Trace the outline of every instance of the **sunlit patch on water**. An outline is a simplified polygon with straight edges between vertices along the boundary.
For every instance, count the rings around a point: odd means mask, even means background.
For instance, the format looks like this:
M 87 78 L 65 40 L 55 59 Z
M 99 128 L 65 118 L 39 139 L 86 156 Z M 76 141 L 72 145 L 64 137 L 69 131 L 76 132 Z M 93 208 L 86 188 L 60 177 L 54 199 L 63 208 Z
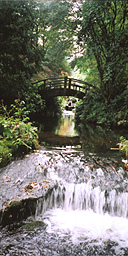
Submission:
M 75 244 L 86 241 L 90 242 L 95 240 L 97 244 L 105 243 L 110 240 L 111 241 L 117 243 L 121 247 L 128 247 L 128 219 L 119 217 L 112 217 L 108 214 L 99 214 L 95 213 L 91 210 L 74 210 L 67 211 L 57 208 L 59 209 L 54 209 L 46 212 L 44 216 L 44 221 L 48 224 L 47 231 L 49 233 L 57 233 L 61 236 L 66 235 L 64 234 L 69 234 L 71 238 L 73 243 Z

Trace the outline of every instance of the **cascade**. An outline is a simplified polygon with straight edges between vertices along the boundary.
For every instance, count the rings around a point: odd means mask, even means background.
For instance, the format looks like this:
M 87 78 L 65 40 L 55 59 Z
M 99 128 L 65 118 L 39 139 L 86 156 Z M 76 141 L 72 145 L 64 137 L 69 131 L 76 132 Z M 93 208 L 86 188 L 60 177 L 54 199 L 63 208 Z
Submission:
M 124 247 L 128 246 L 128 191 L 121 191 L 115 188 L 108 189 L 110 190 L 101 189 L 102 186 L 96 185 L 91 178 L 86 182 L 76 183 L 68 182 L 58 176 L 58 187 L 54 188 L 54 189 L 49 199 L 48 197 L 42 204 L 41 199 L 38 203 L 36 214 L 36 218 L 42 218 L 47 225 L 47 232 L 51 233 L 55 232 L 62 236 L 67 234 L 71 236 L 72 242 L 76 244 L 81 242 L 84 240 L 88 241 L 95 240 L 99 243 L 107 241 L 110 239 L 114 242 L 120 244 L 120 246 Z M 104 180 L 105 176 L 101 178 Z M 102 172 L 102 177 L 103 175 L 102 170 L 99 171 Z
M 87 154 L 83 151 L 79 147 L 75 149 L 70 146 L 61 148 L 57 147 L 52 148 L 42 149 L 31 155 L 11 165 L 9 169 L 7 166 L 8 176 L 9 178 L 13 172 L 12 181 L 8 181 L 13 183 L 13 178 L 16 182 L 17 186 L 21 192 L 28 193 L 30 197 L 38 198 L 35 205 L 36 211 L 35 216 L 31 216 L 23 222 L 23 227 L 8 233 L 3 229 L 0 233 L 0 255 L 26 255 L 41 256 L 45 255 L 50 256 L 100 256 L 124 256 L 128 255 L 128 189 L 127 174 L 115 157 L 101 156 L 94 153 Z M 25 181 L 27 184 L 31 182 L 37 185 L 30 191 L 23 191 Z M 9 196 L 14 193 L 14 186 L 9 186 Z M 2 183 L 3 188 L 2 195 L 4 195 L 6 191 Z M 36 224 L 35 228 L 26 230 L 26 227 L 32 228 Z
M 53 189 L 53 191 L 51 195 L 46 199 L 39 199 L 38 202 L 36 212 L 37 217 L 40 213 L 44 214 L 47 209 L 56 208 L 60 208 L 66 210 L 66 211 L 71 210 L 92 210 L 96 213 L 99 214 L 103 214 L 108 213 L 112 216 L 115 216 L 127 218 L 128 216 L 128 193 L 126 192 L 119 193 L 114 189 L 110 191 L 109 192 L 104 190 L 103 192 L 100 187 L 101 186 L 94 187 L 93 189 L 93 187 L 90 181 L 88 182 L 79 184 L 69 183 L 58 185 L 58 187 Z

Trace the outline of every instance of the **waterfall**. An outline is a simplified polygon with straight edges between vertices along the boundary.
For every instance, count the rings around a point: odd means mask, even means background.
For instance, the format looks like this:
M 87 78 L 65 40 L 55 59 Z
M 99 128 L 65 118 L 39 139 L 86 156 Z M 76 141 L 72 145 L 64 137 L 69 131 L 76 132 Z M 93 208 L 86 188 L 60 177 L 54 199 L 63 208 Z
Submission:
M 126 192 L 120 192 L 115 190 L 117 189 L 112 189 L 111 191 L 101 190 L 100 186 L 93 187 L 92 183 L 89 181 L 86 183 L 75 184 L 73 183 L 67 183 L 58 185 L 58 187 L 54 188 L 51 194 L 45 198 L 41 199 L 41 197 L 38 201 L 36 215 L 43 214 L 44 214 L 47 209 L 58 208 L 60 208 L 67 211 L 72 210 L 92 210 L 94 213 L 101 214 L 109 213 L 111 216 L 115 216 L 127 218 L 128 216 L 128 193 Z
M 58 233 L 62 238 L 64 234 L 70 236 L 73 243 L 79 243 L 85 241 L 85 240 L 89 242 L 95 240 L 99 243 L 104 242 L 110 240 L 118 244 L 124 248 L 128 246 L 128 206 L 128 193 L 124 192 L 120 193 L 114 189 L 106 192 L 101 190 L 100 186 L 94 187 L 93 186 L 90 181 L 86 183 L 76 184 L 72 184 L 66 183 L 65 186 L 60 186 L 52 192 L 51 200 L 49 202 L 49 210 L 48 210 L 42 214 L 44 221 L 48 226 L 46 231 L 52 233 Z M 51 205 L 53 207 L 50 209 Z
M 121 248 L 128 248 L 128 200 L 127 181 L 124 177 L 122 171 L 116 171 L 116 169 L 108 169 L 110 170 L 99 168 L 89 168 L 83 160 L 82 155 L 74 158 L 74 154 L 69 156 L 61 154 L 60 158 L 57 158 L 55 168 L 49 168 L 48 176 L 58 183 L 53 189 L 51 193 L 44 198 L 40 198 L 38 201 L 36 213 L 36 218 L 44 221 L 47 225 L 46 232 L 52 235 L 56 235 L 63 239 L 65 237 L 74 244 L 82 244 L 86 242 L 90 244 L 95 243 L 102 245 L 109 241 L 117 245 L 117 251 Z
M 128 217 L 128 193 L 126 192 L 118 192 L 114 189 L 110 191 L 106 192 L 105 189 L 103 192 L 100 187 L 100 186 L 93 188 L 92 183 L 91 185 L 90 180 L 87 184 L 83 183 L 79 184 L 70 184 L 66 187 L 65 196 L 64 209 L 69 210 L 85 210 L 90 209 L 99 214 L 103 214 L 106 212 L 110 214 L 111 216 L 115 216 L 124 217 L 124 218 Z

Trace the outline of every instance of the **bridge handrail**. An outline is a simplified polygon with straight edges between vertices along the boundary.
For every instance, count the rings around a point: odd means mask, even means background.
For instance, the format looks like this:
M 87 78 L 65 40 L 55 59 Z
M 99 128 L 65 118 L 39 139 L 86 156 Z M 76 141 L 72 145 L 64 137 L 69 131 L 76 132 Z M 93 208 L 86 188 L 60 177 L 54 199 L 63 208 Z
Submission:
M 32 84 L 36 84 L 42 82 L 50 80 L 59 80 L 59 79 L 63 80 L 65 78 L 63 77 L 53 77 L 49 78 L 46 78 L 32 83 Z
M 58 81 L 56 80 L 64 81 L 66 78 L 68 82 L 69 80 L 69 79 L 74 82 L 76 82 L 80 84 L 87 85 L 90 87 L 95 88 L 97 88 L 95 86 L 91 84 L 81 80 L 73 78 L 65 77 L 50 77 L 52 78 L 47 78 L 42 80 L 36 81 L 38 82 L 34 82 L 31 84 L 35 84 L 48 81 L 55 81 L 53 80 Z
M 68 89 L 78 90 L 81 91 L 85 91 L 86 88 L 81 85 L 74 83 L 70 83 L 70 80 L 68 80 L 67 79 L 66 84 L 64 80 L 60 81 L 62 80 L 55 81 L 57 80 L 54 81 L 53 79 L 53 81 L 49 80 L 49 81 L 47 80 L 46 82 L 44 81 L 45 82 L 38 87 L 45 90 L 52 89 L 62 88 L 65 89 L 63 88 Z
M 72 79 L 71 77 L 72 81 L 77 82 L 84 85 L 88 85 L 90 87 L 94 87 L 95 89 L 95 86 L 91 84 L 81 80 L 73 78 Z
M 38 89 L 40 94 L 45 95 L 46 95 L 51 89 L 52 93 L 56 91 L 56 94 L 60 93 L 60 95 L 66 95 L 66 92 L 69 96 L 69 93 L 77 95 L 77 93 L 83 97 L 85 97 L 84 96 L 90 88 L 97 88 L 91 84 L 88 83 L 84 81 L 78 79 L 65 76 L 66 77 L 55 77 L 47 78 L 33 83 L 31 84 L 35 84 L 39 83 L 39 85 Z

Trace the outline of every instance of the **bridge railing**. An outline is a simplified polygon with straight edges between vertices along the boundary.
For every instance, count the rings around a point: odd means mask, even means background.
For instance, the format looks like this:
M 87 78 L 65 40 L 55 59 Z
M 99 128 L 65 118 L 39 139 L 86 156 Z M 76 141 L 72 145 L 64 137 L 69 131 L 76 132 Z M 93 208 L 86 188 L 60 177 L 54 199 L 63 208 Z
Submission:
M 43 84 L 41 84 L 41 88 L 44 89 L 53 89 L 60 88 L 64 88 L 64 78 L 58 77 L 60 78 L 55 78 L 45 79 L 43 82 Z
M 42 97 L 50 97 L 51 94 L 51 97 L 60 96 L 74 96 L 79 98 L 83 98 L 86 94 L 89 89 L 91 88 L 95 88 L 96 87 L 86 82 L 82 81 L 78 79 L 68 77 L 64 76 L 66 77 L 55 77 L 42 80 L 39 81 L 32 84 L 38 84 L 39 88 L 38 86 L 39 93 L 40 93 Z
M 38 82 L 41 82 L 40 86 L 39 86 L 41 90 L 56 89 L 70 89 L 78 91 L 85 92 L 85 91 L 87 88 L 87 86 L 92 86 L 87 83 L 83 81 L 76 79 L 65 77 L 59 77 L 55 78 L 49 78 Z

